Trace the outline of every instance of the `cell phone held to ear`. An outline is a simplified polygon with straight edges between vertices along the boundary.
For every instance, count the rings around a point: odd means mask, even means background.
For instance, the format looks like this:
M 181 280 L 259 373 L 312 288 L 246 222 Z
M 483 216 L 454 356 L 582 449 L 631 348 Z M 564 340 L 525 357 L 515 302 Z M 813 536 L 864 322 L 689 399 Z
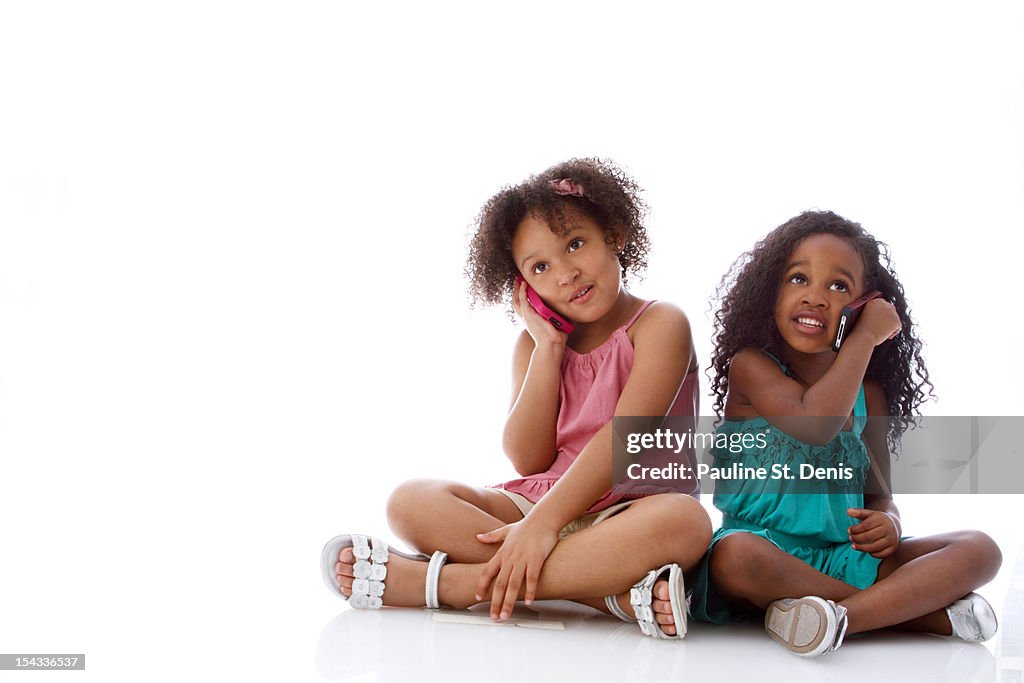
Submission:
M 547 306 L 533 289 L 527 282 L 526 287 L 526 294 L 531 307 L 557 329 L 570 335 L 576 327 L 567 319 L 561 316 Z M 517 275 L 515 281 L 517 286 L 524 281 L 521 275 Z
M 869 301 L 881 296 L 881 291 L 874 290 L 853 301 L 842 309 L 840 316 L 835 339 L 832 346 L 833 351 L 838 352 L 845 338 L 852 329 L 864 306 Z

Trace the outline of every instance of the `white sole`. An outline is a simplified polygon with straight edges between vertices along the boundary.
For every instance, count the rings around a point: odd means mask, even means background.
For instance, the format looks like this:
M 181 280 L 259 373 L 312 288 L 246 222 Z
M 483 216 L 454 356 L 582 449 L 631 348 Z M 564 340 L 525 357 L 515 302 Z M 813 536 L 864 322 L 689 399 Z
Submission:
M 770 604 L 765 617 L 765 628 L 770 636 L 796 654 L 803 657 L 816 657 L 828 651 L 833 639 L 827 635 L 836 633 L 837 626 L 835 613 L 823 598 L 811 596 L 797 600 L 788 605 L 781 601 L 776 601 Z

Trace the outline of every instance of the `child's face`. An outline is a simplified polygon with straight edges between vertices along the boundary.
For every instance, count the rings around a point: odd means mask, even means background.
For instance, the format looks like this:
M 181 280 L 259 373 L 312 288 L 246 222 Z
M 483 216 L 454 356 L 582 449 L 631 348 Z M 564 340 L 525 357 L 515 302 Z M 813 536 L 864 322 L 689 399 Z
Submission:
M 620 266 L 614 245 L 608 245 L 604 230 L 590 218 L 579 214 L 567 216 L 568 233 L 552 232 L 548 224 L 529 215 L 518 226 L 512 240 L 512 256 L 519 271 L 550 308 L 571 320 L 584 323 L 596 321 L 609 311 L 617 299 L 620 289 Z
M 862 294 L 864 287 L 864 266 L 858 253 L 849 242 L 832 234 L 814 234 L 804 239 L 795 247 L 786 264 L 775 307 L 775 321 L 781 337 L 792 349 L 805 353 L 830 352 L 842 308 Z

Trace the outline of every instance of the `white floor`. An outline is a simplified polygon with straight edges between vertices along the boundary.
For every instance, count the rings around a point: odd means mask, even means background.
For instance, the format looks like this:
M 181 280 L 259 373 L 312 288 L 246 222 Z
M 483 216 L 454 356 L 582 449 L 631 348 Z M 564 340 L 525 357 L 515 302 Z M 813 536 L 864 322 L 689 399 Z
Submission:
M 616 681 L 816 680 L 855 681 L 871 680 L 970 681 L 1020 680 L 1020 652 L 1013 658 L 1001 655 L 1000 640 L 991 646 L 969 644 L 947 638 L 886 633 L 851 639 L 837 653 L 815 660 L 802 660 L 772 642 L 758 626 L 752 624 L 722 627 L 694 625 L 684 642 L 657 641 L 641 636 L 637 628 L 599 615 L 591 609 L 564 602 L 549 602 L 534 611 L 520 609 L 516 616 L 561 621 L 566 629 L 560 632 L 512 627 L 489 627 L 434 622 L 428 612 L 397 610 L 368 614 L 346 609 L 325 625 L 316 647 L 316 669 L 326 679 L 358 681 Z
M 742 680 L 864 680 L 867 671 L 877 680 L 1021 681 L 1024 646 L 1024 565 L 1021 534 L 1014 524 L 1024 496 L 898 496 L 907 532 L 922 535 L 958 528 L 982 528 L 1004 549 L 1004 564 L 997 578 L 981 591 L 993 604 L 1002 623 L 996 639 L 980 646 L 935 637 L 886 633 L 851 640 L 836 654 L 813 661 L 800 660 L 770 641 L 756 626 L 717 628 L 695 623 L 684 642 L 657 642 L 641 635 L 637 628 L 567 603 L 546 603 L 534 612 L 520 608 L 518 616 L 563 621 L 565 631 L 438 623 L 424 610 L 355 611 L 324 588 L 319 572 L 321 544 L 336 533 L 363 532 L 388 536 L 379 494 L 357 500 L 343 493 L 361 488 L 359 482 L 299 476 L 284 468 L 275 480 L 269 467 L 252 472 L 237 471 L 229 497 L 223 494 L 225 477 L 208 491 L 196 483 L 188 495 L 172 496 L 178 480 L 163 480 L 158 487 L 126 493 L 41 503 L 10 485 L 2 504 L 20 511 L 5 528 L 6 541 L 0 571 L 0 651 L 8 653 L 86 653 L 86 671 L 72 675 L 76 681 L 269 680 L 300 681 L 523 681 Z M 65 672 L 1 673 L 0 680 L 71 680 Z M 182 484 L 196 473 L 181 472 Z
M 356 681 L 488 681 L 492 683 L 535 680 L 582 681 L 716 680 L 857 681 L 1021 681 L 1024 674 L 1024 555 L 1014 528 L 987 529 L 1004 549 L 1004 565 L 997 578 L 981 591 L 992 603 L 1000 619 L 1000 631 L 994 640 L 980 645 L 935 636 L 884 632 L 849 639 L 837 653 L 813 661 L 799 659 L 770 640 L 757 623 L 722 627 L 693 624 L 684 642 L 655 641 L 642 636 L 638 629 L 573 603 L 558 601 L 540 603 L 531 609 L 520 606 L 514 617 L 563 623 L 564 631 L 435 622 L 430 612 L 411 610 L 356 611 L 339 604 L 324 625 L 315 645 L 316 672 L 325 679 Z M 901 501 L 904 515 L 935 510 L 966 521 L 960 527 L 978 526 L 971 517 L 984 514 L 990 522 L 998 518 L 992 511 L 1011 512 L 1019 507 L 1019 497 L 931 498 L 907 496 Z M 473 613 L 487 614 L 479 605 Z

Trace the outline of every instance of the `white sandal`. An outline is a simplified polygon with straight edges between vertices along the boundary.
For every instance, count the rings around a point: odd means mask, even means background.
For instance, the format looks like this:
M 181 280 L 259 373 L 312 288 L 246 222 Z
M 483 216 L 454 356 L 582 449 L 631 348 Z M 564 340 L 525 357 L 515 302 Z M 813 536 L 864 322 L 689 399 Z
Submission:
M 968 642 L 984 642 L 992 638 L 998 630 L 998 622 L 994 611 L 990 604 L 979 594 L 972 592 L 948 606 L 945 610 L 952 626 L 952 635 Z
M 659 639 L 684 639 L 687 629 L 687 618 L 689 610 L 689 599 L 685 593 L 683 573 L 678 564 L 669 564 L 650 572 L 630 589 L 630 602 L 637 617 L 631 618 L 619 607 L 616 596 L 606 596 L 605 604 L 613 615 L 629 623 L 637 622 L 644 634 Z M 669 600 L 676 629 L 676 634 L 666 634 L 656 621 L 652 607 L 653 589 L 656 582 L 666 571 L 668 572 Z
M 808 596 L 800 599 L 787 598 L 771 602 L 766 611 L 764 622 L 767 633 L 775 640 L 799 656 L 811 658 L 834 651 L 842 645 L 848 626 L 847 609 L 833 601 L 814 596 Z
M 323 579 L 330 590 L 350 603 L 355 609 L 379 609 L 383 604 L 382 599 L 385 589 L 386 566 L 390 553 L 415 561 L 428 561 L 425 589 L 425 600 L 427 609 L 439 609 L 438 582 L 440 571 L 447 559 L 447 554 L 438 550 L 429 557 L 421 554 L 413 555 L 396 550 L 379 539 L 356 534 L 336 536 L 326 543 L 322 552 L 321 565 Z M 354 567 L 355 579 L 353 583 L 351 596 L 345 596 L 337 582 L 335 565 L 339 560 L 340 550 L 351 546 L 356 560 Z

